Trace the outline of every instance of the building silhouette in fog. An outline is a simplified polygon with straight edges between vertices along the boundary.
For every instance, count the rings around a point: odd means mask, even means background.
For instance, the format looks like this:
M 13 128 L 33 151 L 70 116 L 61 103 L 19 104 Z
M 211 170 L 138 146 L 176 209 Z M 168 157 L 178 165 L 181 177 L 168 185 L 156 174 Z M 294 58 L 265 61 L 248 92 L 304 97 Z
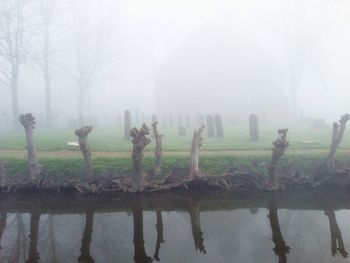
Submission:
M 160 65 L 156 74 L 155 83 L 155 95 L 157 112 L 164 113 L 221 113 L 225 116 L 246 121 L 250 113 L 256 113 L 261 118 L 270 122 L 280 122 L 289 118 L 288 97 L 284 88 L 283 65 L 279 65 L 270 54 L 257 43 L 242 35 L 237 35 L 226 30 L 206 29 L 195 34 Z

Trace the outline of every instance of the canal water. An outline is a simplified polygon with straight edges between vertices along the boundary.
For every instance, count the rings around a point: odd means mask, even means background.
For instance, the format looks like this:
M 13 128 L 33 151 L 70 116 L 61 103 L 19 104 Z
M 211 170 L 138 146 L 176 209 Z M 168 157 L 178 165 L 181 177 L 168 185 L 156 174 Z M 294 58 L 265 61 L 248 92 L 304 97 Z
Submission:
M 131 200 L 123 198 L 106 197 L 97 201 L 92 197 L 80 199 L 72 196 L 73 200 L 38 196 L 31 198 L 24 196 L 9 199 L 5 197 L 1 202 L 1 215 L 0 219 L 1 239 L 0 262 L 99 262 L 103 263 L 152 262 L 194 262 L 198 263 L 223 262 L 350 262 L 346 255 L 350 248 L 350 212 L 346 194 L 335 200 L 330 196 L 323 198 L 312 196 L 302 196 L 295 199 L 295 193 L 288 196 L 228 197 L 205 198 L 189 198 L 179 195 L 175 197 L 140 197 Z

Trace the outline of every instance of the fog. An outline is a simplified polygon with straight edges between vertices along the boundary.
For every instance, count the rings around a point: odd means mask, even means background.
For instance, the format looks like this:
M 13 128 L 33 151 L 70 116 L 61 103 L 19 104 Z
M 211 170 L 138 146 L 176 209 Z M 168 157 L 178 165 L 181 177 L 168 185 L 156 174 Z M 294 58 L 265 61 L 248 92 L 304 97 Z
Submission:
M 265 1 L 251 0 L 148 0 L 0 0 L 0 126 L 12 126 L 12 120 L 17 120 L 20 113 L 31 112 L 37 116 L 39 126 L 66 127 L 69 120 L 82 119 L 88 125 L 95 118 L 102 125 L 115 125 L 118 117 L 126 109 L 140 113 L 161 115 L 166 114 L 197 114 L 220 113 L 227 120 L 231 118 L 244 122 L 252 112 L 260 116 L 269 124 L 301 124 L 306 117 L 337 120 L 340 115 L 349 111 L 350 85 L 350 3 L 342 0 L 269 0 Z M 18 106 L 15 98 L 18 92 Z

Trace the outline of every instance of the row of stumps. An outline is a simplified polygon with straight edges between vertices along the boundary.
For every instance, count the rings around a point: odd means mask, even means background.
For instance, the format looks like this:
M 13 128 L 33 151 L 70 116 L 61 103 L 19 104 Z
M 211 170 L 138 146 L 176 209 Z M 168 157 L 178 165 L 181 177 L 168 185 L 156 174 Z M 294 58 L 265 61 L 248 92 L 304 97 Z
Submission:
M 144 123 L 140 129 L 132 128 L 129 133 L 132 140 L 133 147 L 132 156 L 133 170 L 131 178 L 131 184 L 130 191 L 135 192 L 143 191 L 144 187 L 144 181 L 142 167 L 143 152 L 145 147 L 150 143 L 150 139 L 147 137 L 151 132 L 150 128 Z M 27 146 L 27 160 L 30 178 L 33 183 L 40 184 L 42 173 L 42 167 L 37 159 L 35 147 L 33 141 L 33 131 L 35 127 L 35 117 L 30 113 L 20 115 L 19 121 L 25 129 Z M 287 138 L 288 129 L 279 129 L 277 139 L 273 142 L 272 157 L 268 170 L 268 176 L 264 182 L 264 189 L 271 190 L 276 190 L 282 188 L 277 173 L 277 167 L 280 159 L 284 154 L 286 149 L 289 145 Z M 350 120 L 350 115 L 346 114 L 341 117 L 339 122 L 334 122 L 332 140 L 329 153 L 320 167 L 312 176 L 316 178 L 320 176 L 320 170 L 326 170 L 328 175 L 333 175 L 335 168 L 335 160 L 337 150 L 344 135 L 347 121 Z M 92 130 L 92 126 L 85 126 L 76 130 L 75 134 L 78 138 L 80 149 L 84 159 L 85 178 L 91 178 L 93 174 L 92 154 L 89 148 L 88 139 L 88 135 Z M 199 154 L 203 139 L 202 134 L 205 127 L 204 126 L 194 130 L 191 147 L 190 166 L 188 173 L 188 178 L 201 177 L 199 163 Z M 154 122 L 152 125 L 153 132 L 156 143 L 155 152 L 155 165 L 153 171 L 155 175 L 161 175 L 162 140 L 164 136 L 158 132 L 157 126 L 158 122 Z M 4 162 L 0 161 L 0 183 L 3 188 L 9 182 L 6 176 L 5 166 Z

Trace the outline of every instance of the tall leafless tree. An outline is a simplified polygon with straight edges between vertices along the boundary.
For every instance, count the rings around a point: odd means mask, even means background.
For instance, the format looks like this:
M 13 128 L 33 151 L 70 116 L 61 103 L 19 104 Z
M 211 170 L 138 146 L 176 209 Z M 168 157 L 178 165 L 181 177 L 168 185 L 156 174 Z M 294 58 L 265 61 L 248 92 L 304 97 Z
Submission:
M 1 0 L 0 3 L 0 82 L 10 89 L 12 97 L 11 101 L 12 105 L 12 112 L 13 128 L 18 129 L 20 124 L 16 121 L 19 115 L 18 85 L 21 67 L 27 57 L 28 42 L 29 38 L 28 36 L 29 28 L 28 24 L 25 20 L 25 15 L 24 14 L 27 1 L 23 0 Z

